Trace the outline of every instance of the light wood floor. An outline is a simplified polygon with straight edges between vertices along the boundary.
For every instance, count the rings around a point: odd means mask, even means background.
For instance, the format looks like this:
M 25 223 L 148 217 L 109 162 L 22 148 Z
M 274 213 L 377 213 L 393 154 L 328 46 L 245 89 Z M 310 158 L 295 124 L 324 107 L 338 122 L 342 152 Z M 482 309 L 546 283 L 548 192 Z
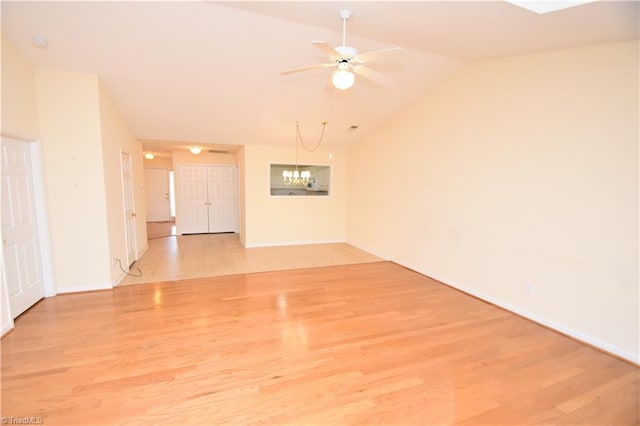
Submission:
M 109 291 L 64 295 L 44 300 L 17 319 L 15 329 L 2 339 L 2 416 L 42 416 L 45 424 L 172 424 L 425 424 L 512 425 L 516 424 L 621 425 L 638 424 L 638 368 L 389 262 L 362 264 L 209 278 L 121 287 Z
M 137 274 L 139 268 L 141 277 L 126 276 L 118 285 L 125 285 L 203 277 L 315 267 L 323 266 L 375 262 L 383 260 L 345 243 L 248 248 L 243 247 L 237 234 L 201 234 L 152 239 L 148 241 L 149 247 L 147 251 L 131 268 L 131 273 Z
M 147 239 L 150 240 L 158 238 L 170 237 L 176 235 L 176 227 L 175 222 L 147 222 Z

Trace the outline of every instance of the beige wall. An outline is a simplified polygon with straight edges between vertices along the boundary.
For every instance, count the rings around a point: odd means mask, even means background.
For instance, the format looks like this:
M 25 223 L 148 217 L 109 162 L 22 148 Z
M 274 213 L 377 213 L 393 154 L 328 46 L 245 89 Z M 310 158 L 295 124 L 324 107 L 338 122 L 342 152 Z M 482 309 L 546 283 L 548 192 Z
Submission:
M 486 61 L 471 65 L 401 113 L 350 153 L 348 242 L 508 308 L 622 356 L 639 362 L 638 216 L 638 77 L 638 43 L 621 43 Z
M 270 197 L 269 179 L 271 163 L 295 163 L 295 147 L 274 147 L 249 145 L 244 147 L 244 160 L 245 246 L 255 246 L 331 242 L 345 241 L 346 235 L 347 157 L 345 152 L 334 152 L 333 159 L 329 159 L 329 152 L 321 149 L 313 153 L 304 152 L 300 153 L 299 164 L 310 164 L 331 165 L 331 178 L 332 184 L 330 196 L 302 197 Z
M 20 55 L 16 49 L 6 38 L 2 36 L 2 135 L 11 136 L 26 140 L 34 140 L 39 138 L 38 120 L 33 66 Z
M 143 167 L 146 169 L 151 169 L 156 168 L 172 170 L 173 168 L 173 161 L 171 157 L 165 158 L 156 156 L 154 159 L 150 160 L 143 158 Z
M 176 150 L 172 151 L 173 169 L 176 170 L 176 164 L 211 164 L 215 165 L 232 164 L 236 164 L 235 154 L 230 153 L 226 154 L 218 153 L 211 153 L 204 151 L 197 155 L 192 154 L 189 150 L 180 151 Z
M 115 259 L 120 259 L 122 266 L 126 268 L 127 250 L 125 228 L 123 191 L 121 169 L 121 153 L 126 153 L 130 155 L 133 176 L 134 208 L 136 215 L 136 258 L 140 257 L 147 248 L 146 219 L 146 208 L 143 184 L 144 178 L 142 146 L 132 135 L 122 117 L 113 104 L 105 89 L 100 84 L 99 91 L 99 105 L 103 163 L 104 167 L 106 204 L 107 210 L 110 259 L 110 269 L 111 283 L 116 284 L 124 275 Z
M 40 130 L 43 147 L 44 167 L 47 191 L 56 284 L 59 292 L 111 287 L 109 240 L 103 164 L 97 75 L 37 69 L 36 74 L 36 84 Z

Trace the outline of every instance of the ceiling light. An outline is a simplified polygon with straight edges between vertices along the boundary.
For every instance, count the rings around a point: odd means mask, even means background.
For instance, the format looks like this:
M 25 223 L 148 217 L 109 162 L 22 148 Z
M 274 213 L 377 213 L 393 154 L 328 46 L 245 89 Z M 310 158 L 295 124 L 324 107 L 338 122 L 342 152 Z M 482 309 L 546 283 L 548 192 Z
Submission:
M 152 153 L 149 152 L 144 154 L 144 158 L 150 160 L 154 159 L 154 157 L 155 157 L 153 153 Z
M 543 14 L 584 4 L 592 2 L 597 0 L 568 0 L 564 1 L 530 0 L 505 0 L 507 2 L 539 14 Z
M 190 147 L 189 149 L 192 154 L 197 155 L 201 153 L 202 149 L 200 147 L 194 146 L 195 147 Z
M 341 62 L 339 65 L 339 69 L 333 72 L 332 80 L 333 84 L 336 88 L 340 90 L 344 90 L 348 89 L 353 86 L 355 79 L 354 74 L 347 68 L 349 67 L 347 62 Z
M 48 47 L 48 43 L 46 39 L 44 37 L 38 36 L 32 36 L 31 41 L 32 39 L 32 44 L 37 47 L 42 49 L 46 49 Z

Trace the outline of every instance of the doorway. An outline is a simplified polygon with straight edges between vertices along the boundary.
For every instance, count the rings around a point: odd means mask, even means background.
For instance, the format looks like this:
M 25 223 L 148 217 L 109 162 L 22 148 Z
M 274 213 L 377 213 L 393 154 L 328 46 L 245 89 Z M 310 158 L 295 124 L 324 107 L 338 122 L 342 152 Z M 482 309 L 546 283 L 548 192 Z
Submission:
M 40 247 L 40 233 L 38 222 L 37 202 L 34 186 L 34 173 L 30 143 L 2 137 L 2 212 L 1 216 L 3 253 L 7 290 L 11 315 L 14 319 L 45 296 L 45 288 L 43 278 L 43 265 Z

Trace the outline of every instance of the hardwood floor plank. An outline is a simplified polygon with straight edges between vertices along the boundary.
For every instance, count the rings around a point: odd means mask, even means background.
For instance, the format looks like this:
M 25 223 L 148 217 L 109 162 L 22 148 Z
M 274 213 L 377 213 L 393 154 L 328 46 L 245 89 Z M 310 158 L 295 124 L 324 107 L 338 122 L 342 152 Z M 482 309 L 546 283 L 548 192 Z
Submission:
M 122 287 L 109 291 L 65 295 L 43 300 L 16 321 L 15 330 L 2 339 L 2 416 L 43 416 L 45 424 L 386 424 L 639 424 L 639 368 L 389 262 L 372 263 L 161 282 Z

